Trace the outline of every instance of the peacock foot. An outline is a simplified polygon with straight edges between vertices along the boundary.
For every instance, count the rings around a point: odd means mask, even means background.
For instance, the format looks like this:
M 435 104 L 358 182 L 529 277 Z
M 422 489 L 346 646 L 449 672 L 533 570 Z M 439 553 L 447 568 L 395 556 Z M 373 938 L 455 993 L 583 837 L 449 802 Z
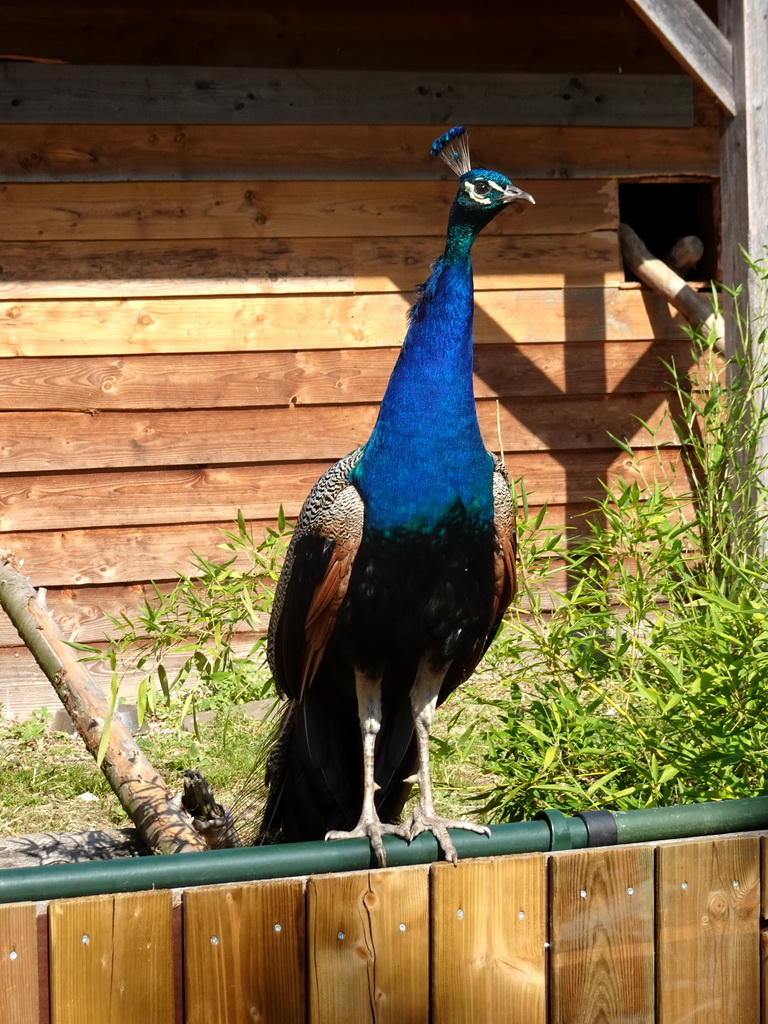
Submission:
M 448 819 L 432 814 L 426 814 L 418 803 L 411 816 L 406 823 L 410 841 L 422 832 L 431 831 L 445 854 L 445 859 L 457 866 L 458 856 L 454 845 L 448 833 L 448 829 L 463 829 L 490 836 L 490 829 L 486 826 L 467 821 Z
M 356 827 L 350 831 L 340 830 L 329 831 L 325 836 L 325 841 L 342 839 L 363 838 L 368 837 L 380 867 L 386 867 L 386 854 L 383 843 L 382 835 L 395 835 L 406 840 L 410 839 L 410 831 L 407 825 L 401 824 L 391 824 L 382 822 L 376 817 L 370 818 L 361 818 Z

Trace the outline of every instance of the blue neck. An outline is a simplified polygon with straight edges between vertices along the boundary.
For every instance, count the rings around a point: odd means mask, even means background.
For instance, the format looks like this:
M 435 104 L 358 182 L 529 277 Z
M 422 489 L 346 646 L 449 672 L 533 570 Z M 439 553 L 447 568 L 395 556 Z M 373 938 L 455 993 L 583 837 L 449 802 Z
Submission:
M 438 261 L 411 313 L 409 328 L 381 405 L 378 420 L 352 477 L 365 502 L 366 527 L 387 531 L 400 528 L 417 530 L 433 528 L 456 510 L 484 520 L 492 519 L 492 464 L 480 435 L 473 392 L 473 289 L 470 250 L 478 229 L 451 217 L 445 253 Z

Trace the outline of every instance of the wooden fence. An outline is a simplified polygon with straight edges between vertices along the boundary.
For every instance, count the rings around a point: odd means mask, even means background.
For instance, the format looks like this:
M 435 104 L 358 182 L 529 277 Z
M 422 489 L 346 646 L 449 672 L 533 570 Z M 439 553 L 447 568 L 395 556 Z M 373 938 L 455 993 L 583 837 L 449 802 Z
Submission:
M 761 1004 L 761 926 L 768 901 L 759 881 L 768 864 L 768 836 L 744 835 L 559 853 L 522 855 L 410 867 L 167 891 L 157 891 L 0 906 L 0 1024 L 293 1024 L 364 1024 L 498 1024 L 598 1024 L 760 1024 Z

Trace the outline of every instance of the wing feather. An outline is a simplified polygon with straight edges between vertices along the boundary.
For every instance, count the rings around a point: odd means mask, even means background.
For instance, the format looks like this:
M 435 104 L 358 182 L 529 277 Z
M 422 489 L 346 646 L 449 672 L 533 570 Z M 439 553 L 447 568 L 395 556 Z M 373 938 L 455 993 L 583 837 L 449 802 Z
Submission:
M 492 626 L 489 636 L 493 637 L 516 591 L 516 565 L 517 543 L 515 527 L 515 512 L 505 467 L 497 457 L 493 455 L 494 461 L 493 489 L 495 542 L 494 555 L 494 573 L 495 587 Z
M 301 511 L 278 584 L 268 634 L 267 653 L 270 666 L 280 691 L 291 698 L 300 699 L 316 675 L 331 636 L 348 587 L 354 561 L 362 537 L 364 514 L 362 498 L 348 478 L 363 449 L 359 449 L 330 468 L 311 490 Z

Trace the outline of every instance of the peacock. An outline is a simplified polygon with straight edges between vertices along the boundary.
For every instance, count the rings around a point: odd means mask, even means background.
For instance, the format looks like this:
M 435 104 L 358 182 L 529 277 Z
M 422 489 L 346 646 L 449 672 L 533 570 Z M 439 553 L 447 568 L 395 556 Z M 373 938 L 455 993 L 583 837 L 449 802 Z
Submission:
M 460 179 L 450 211 L 445 246 L 409 313 L 408 329 L 368 442 L 330 467 L 311 490 L 301 511 L 276 590 L 267 641 L 268 660 L 280 693 L 289 700 L 266 769 L 268 797 L 260 834 L 261 842 L 368 837 L 380 866 L 387 864 L 383 836 L 390 834 L 409 840 L 431 830 L 449 861 L 458 862 L 448 828 L 488 833 L 484 826 L 441 818 L 434 808 L 429 759 L 429 735 L 436 707 L 471 674 L 496 632 L 515 589 L 515 539 L 513 510 L 505 467 L 484 447 L 473 395 L 473 281 L 470 252 L 478 233 L 510 204 L 535 200 L 501 173 L 471 167 L 466 128 L 457 126 L 433 142 L 431 156 L 441 156 Z M 413 783 L 419 784 L 419 801 L 406 823 L 397 823 Z

